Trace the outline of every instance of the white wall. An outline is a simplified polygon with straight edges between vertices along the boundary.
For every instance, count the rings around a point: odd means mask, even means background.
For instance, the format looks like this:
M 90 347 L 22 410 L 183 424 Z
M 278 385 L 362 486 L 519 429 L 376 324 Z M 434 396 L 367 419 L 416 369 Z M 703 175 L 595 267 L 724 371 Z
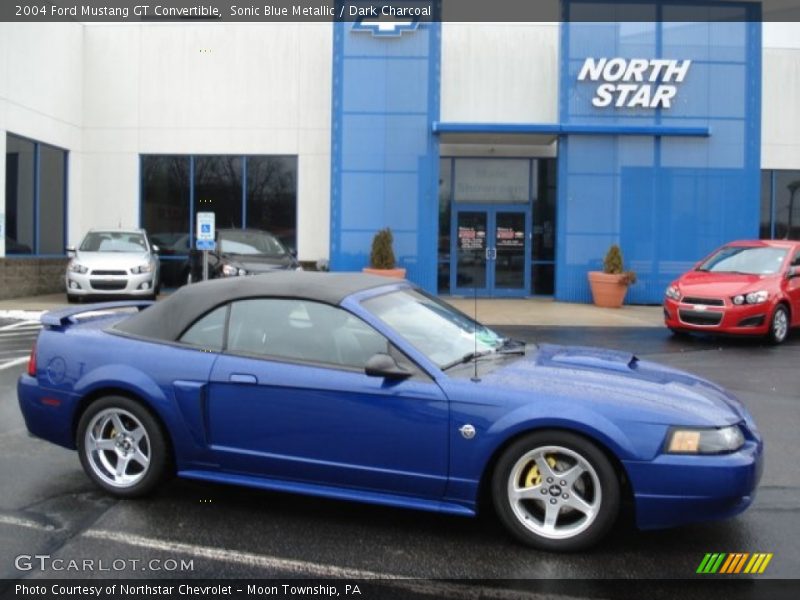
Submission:
M 5 137 L 6 131 L 80 153 L 82 141 L 82 95 L 83 87 L 82 48 L 83 26 L 71 23 L 5 23 L 0 23 L 0 136 L 2 140 L 0 147 L 0 214 L 5 212 Z M 70 170 L 69 192 L 71 198 L 80 198 L 80 176 L 74 176 Z M 0 256 L 4 255 L 4 239 L 0 239 Z
M 298 154 L 298 249 L 301 260 L 314 260 L 328 256 L 329 242 L 330 101 L 331 95 L 332 31 L 329 24 L 182 24 L 116 25 L 86 25 L 84 49 L 84 151 L 82 155 L 84 180 L 83 214 L 76 219 L 85 228 L 97 223 L 97 215 L 102 215 L 109 225 L 137 225 L 139 220 L 139 155 L 152 153 L 201 154 Z
M 800 169 L 800 95 L 800 23 L 764 23 L 762 33 L 763 37 L 762 114 L 762 151 L 761 164 L 763 169 Z
M 442 27 L 442 58 L 441 121 L 457 122 L 540 123 L 557 123 L 559 40 L 559 23 L 444 23 Z

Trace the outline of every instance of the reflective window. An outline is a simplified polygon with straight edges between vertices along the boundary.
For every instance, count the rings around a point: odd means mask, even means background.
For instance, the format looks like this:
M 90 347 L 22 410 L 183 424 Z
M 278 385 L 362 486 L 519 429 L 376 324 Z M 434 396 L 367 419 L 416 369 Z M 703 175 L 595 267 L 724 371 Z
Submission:
M 440 163 L 439 178 L 439 232 L 438 255 L 438 290 L 440 294 L 446 294 L 450 292 L 450 245 L 452 193 L 451 179 L 452 175 L 452 159 L 441 159 Z
M 800 240 L 800 170 L 763 170 L 761 184 L 761 213 L 760 236 L 765 239 L 785 239 Z
M 241 167 L 241 157 L 235 156 L 200 156 L 195 158 L 194 185 L 194 212 L 215 212 L 215 226 L 220 229 L 225 228 L 240 228 L 244 226 L 242 210 L 243 205 Z
M 229 254 L 266 256 L 273 257 L 281 257 L 287 255 L 287 249 L 281 244 L 279 240 L 272 235 L 267 233 L 258 231 L 236 230 L 224 230 L 219 233 L 220 252 Z
M 290 249 L 296 250 L 296 200 L 297 178 L 297 157 L 249 156 L 246 160 L 246 190 L 247 194 L 246 211 L 247 227 L 268 231 L 280 239 L 283 244 Z
M 227 349 L 232 352 L 283 359 L 291 361 L 320 363 L 357 369 L 363 369 L 368 359 L 377 352 L 389 352 L 388 340 L 362 321 L 343 309 L 307 300 L 289 299 L 252 299 L 233 303 L 230 316 Z
M 214 310 L 197 320 L 181 337 L 179 341 L 183 343 L 200 347 L 204 349 L 218 352 L 222 350 L 223 346 L 225 323 L 227 312 L 227 304 Z
M 55 147 L 22 138 L 12 134 L 6 134 L 6 151 L 5 250 L 7 255 L 36 254 L 64 254 L 65 241 L 66 182 L 67 152 Z
M 41 144 L 39 152 L 39 243 L 38 254 L 63 254 L 65 250 L 65 240 L 66 152 L 60 149 Z
M 178 256 L 187 254 L 189 250 L 189 156 L 142 156 L 141 168 L 142 210 L 142 226 L 146 229 L 154 244 L 158 245 L 162 257 Z
M 5 226 L 6 235 L 5 250 L 7 255 L 18 254 L 31 254 L 35 252 L 34 223 L 35 143 L 9 134 L 6 143 L 6 177 Z
M 458 203 L 468 202 L 491 203 L 527 203 L 530 198 L 529 194 L 530 182 L 530 159 L 505 159 L 467 158 L 455 160 L 454 199 Z

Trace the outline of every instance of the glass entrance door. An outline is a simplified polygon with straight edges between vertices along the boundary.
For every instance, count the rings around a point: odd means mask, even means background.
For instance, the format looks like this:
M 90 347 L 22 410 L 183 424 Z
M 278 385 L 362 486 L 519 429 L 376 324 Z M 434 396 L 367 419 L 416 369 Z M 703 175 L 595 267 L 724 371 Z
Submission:
M 516 297 L 529 295 L 530 287 L 530 220 L 528 207 L 485 205 L 471 205 L 464 207 L 456 206 L 453 216 L 453 241 L 450 289 L 456 294 L 501 297 Z

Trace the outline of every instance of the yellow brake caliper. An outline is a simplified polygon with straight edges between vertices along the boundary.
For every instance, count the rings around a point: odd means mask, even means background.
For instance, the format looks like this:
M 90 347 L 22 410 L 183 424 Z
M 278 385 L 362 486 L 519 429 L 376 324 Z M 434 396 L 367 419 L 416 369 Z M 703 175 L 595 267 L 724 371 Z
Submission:
M 535 462 L 532 462 L 530 468 L 524 478 L 524 488 L 540 485 L 542 481 L 542 477 Z M 547 456 L 546 459 L 551 468 L 555 468 L 556 464 L 556 460 L 551 456 Z

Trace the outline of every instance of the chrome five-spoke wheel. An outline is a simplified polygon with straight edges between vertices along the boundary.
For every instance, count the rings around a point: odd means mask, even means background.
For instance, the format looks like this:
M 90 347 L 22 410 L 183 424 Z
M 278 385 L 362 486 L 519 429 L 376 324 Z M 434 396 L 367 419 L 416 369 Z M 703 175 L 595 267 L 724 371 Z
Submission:
M 549 539 L 562 539 L 572 537 L 584 531 L 594 522 L 602 501 L 602 491 L 596 471 L 581 455 L 567 448 L 559 446 L 544 446 L 526 453 L 515 463 L 508 481 L 508 494 L 514 514 L 520 522 L 534 533 Z
M 110 408 L 102 411 L 93 417 L 86 431 L 85 443 L 90 467 L 97 476 L 110 485 L 125 488 L 133 486 L 145 476 L 150 464 L 151 447 L 149 438 L 142 423 L 128 411 L 118 408 Z
M 587 547 L 600 539 L 612 526 L 619 510 L 620 490 L 618 477 L 608 458 L 596 445 L 579 435 L 560 431 L 540 431 L 526 435 L 510 446 L 500 458 L 494 472 L 492 485 L 495 506 L 499 516 L 510 532 L 526 544 L 549 550 L 575 550 Z
M 148 492 L 159 482 L 166 471 L 167 461 L 167 447 L 162 429 L 152 414 L 139 403 L 127 397 L 108 396 L 95 401 L 86 409 L 80 419 L 77 439 L 80 458 L 85 471 L 98 485 L 113 494 L 124 497 L 140 496 Z

